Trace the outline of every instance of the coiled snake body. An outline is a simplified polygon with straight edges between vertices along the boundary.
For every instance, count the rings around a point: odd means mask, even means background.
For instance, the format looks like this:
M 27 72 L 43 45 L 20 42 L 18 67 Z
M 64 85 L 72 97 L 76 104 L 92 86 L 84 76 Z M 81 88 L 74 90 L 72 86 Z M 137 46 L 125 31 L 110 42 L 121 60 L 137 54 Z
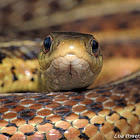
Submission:
M 1 118 L 0 122 L 1 130 L 0 138 L 5 140 L 7 136 L 10 139 L 32 139 L 36 138 L 41 139 L 94 139 L 113 139 L 115 135 L 138 134 L 140 131 L 140 126 L 139 121 L 140 113 L 139 92 L 140 72 L 139 72 L 127 77 L 127 82 L 123 80 L 113 84 L 104 86 L 93 90 L 70 92 L 61 92 L 39 93 L 27 93 L 1 94 L 0 100 L 1 102 Z M 80 88 L 84 88 L 90 85 L 94 81 L 90 81 L 91 77 L 95 79 L 102 66 L 102 57 L 96 40 L 91 35 L 76 33 L 51 33 L 51 38 L 50 36 L 45 39 L 44 44 L 39 55 L 40 71 L 41 71 L 39 81 L 35 74 L 35 68 L 28 62 L 31 68 L 29 71 L 25 70 L 23 64 L 21 64 L 22 69 L 24 69 L 26 84 L 20 88 L 20 83 L 24 81 L 19 78 L 23 75 L 17 75 L 21 68 L 18 71 L 15 63 L 11 68 L 10 72 L 13 78 L 11 78 L 14 85 L 9 91 L 15 90 L 19 91 L 30 90 L 29 87 L 36 86 L 40 88 L 31 88 L 36 91 L 42 89 L 43 92 L 48 90 L 52 91 L 67 90 L 71 90 Z M 8 91 L 6 80 L 6 76 L 5 74 L 0 88 L 1 92 Z M 2 63 L 1 67 L 3 70 L 6 64 Z M 34 75 L 30 76 L 31 70 L 34 71 Z M 7 61 L 3 57 L 2 62 Z M 54 52 L 59 55 L 54 56 Z M 15 88 L 15 85 L 19 86 L 19 88 Z M 6 57 L 6 53 L 2 55 Z M 1 51 L 4 52 L 4 47 Z M 29 78 L 26 78 L 28 74 Z M 34 85 L 30 85 L 31 82 Z M 8 53 L 7 58 L 8 60 Z
M 74 140 L 84 139 L 99 140 L 125 139 L 140 138 L 140 129 L 140 70 L 120 80 L 92 89 L 84 89 L 87 87 L 94 81 L 101 69 L 102 65 L 102 57 L 97 40 L 92 36 L 93 35 L 69 32 L 53 32 L 45 39 L 40 51 L 38 61 L 39 59 L 39 66 L 36 57 L 38 53 L 38 48 L 43 43 L 39 40 L 31 41 L 12 41 L 9 43 L 0 43 L 0 103 L 0 140 L 7 140 L 5 139 L 14 140 L 35 140 L 33 139 L 44 140 L 46 139 L 51 140 L 63 139 Z M 18 92 L 16 93 L 6 93 L 8 92 Z M 22 92 L 31 91 L 24 93 L 20 93 Z

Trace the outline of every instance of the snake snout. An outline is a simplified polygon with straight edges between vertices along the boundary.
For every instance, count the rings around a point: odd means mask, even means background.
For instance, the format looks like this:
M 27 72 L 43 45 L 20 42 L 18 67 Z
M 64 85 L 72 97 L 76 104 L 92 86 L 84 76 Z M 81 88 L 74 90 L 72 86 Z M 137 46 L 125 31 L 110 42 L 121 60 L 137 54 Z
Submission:
M 64 57 L 67 61 L 72 62 L 76 60 L 77 58 L 77 56 L 73 53 L 67 53 L 65 57 Z
M 76 54 L 70 53 L 69 53 L 62 57 L 61 56 L 53 60 L 52 63 L 51 67 L 48 72 L 54 79 L 50 80 L 53 81 L 53 87 L 55 86 L 56 90 L 57 88 L 61 88 L 61 90 L 74 89 L 76 89 L 82 87 L 86 87 L 88 86 L 94 81 L 92 80 L 94 75 L 91 70 L 88 61 L 84 60 L 83 58 L 79 58 Z M 57 78 L 57 80 L 53 80 Z

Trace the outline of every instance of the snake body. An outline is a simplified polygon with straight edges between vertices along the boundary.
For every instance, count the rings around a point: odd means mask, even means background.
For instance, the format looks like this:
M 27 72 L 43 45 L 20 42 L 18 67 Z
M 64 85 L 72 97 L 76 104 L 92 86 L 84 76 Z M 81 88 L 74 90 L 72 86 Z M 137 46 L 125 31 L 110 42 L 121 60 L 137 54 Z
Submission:
M 1 94 L 0 100 L 1 102 L 1 117 L 0 124 L 1 130 L 0 139 L 39 139 L 48 139 L 52 140 L 61 139 L 66 139 L 70 140 L 75 139 L 102 139 L 100 140 L 109 139 L 114 139 L 114 136 L 119 135 L 124 136 L 124 138 L 132 138 L 135 134 L 139 134 L 140 131 L 140 125 L 139 121 L 140 113 L 140 98 L 139 94 L 140 90 L 139 86 L 140 78 L 140 72 L 137 72 L 129 78 L 129 76 L 127 82 L 120 82 L 117 84 L 108 85 L 97 88 L 90 90 L 79 92 L 51 92 L 47 94 L 45 93 L 27 93 Z M 139 135 L 134 136 L 139 137 Z
M 80 70 L 78 65 L 82 62 L 84 64 L 88 62 L 87 69 L 95 70 L 94 75 L 96 77 L 100 70 L 102 65 L 102 59 L 98 46 L 92 44 L 94 39 L 91 35 L 76 33 L 57 33 L 51 33 L 52 39 L 51 45 L 44 41 L 44 45 L 42 47 L 39 55 L 40 71 L 41 74 L 38 74 L 41 78 L 31 75 L 31 72 L 35 74 L 36 66 L 31 66 L 31 62 L 27 62 L 21 66 L 25 74 L 24 76 L 29 85 L 20 86 L 23 82 L 20 75 L 17 74 L 22 72 L 20 67 L 19 71 L 15 63 L 14 65 L 15 57 L 12 61 L 8 57 L 8 51 L 4 54 L 5 47 L 1 48 L 1 53 L 3 56 L 1 60 L 1 70 L 8 65 L 13 62 L 12 66 L 10 70 L 12 82 L 11 87 L 9 91 L 12 91 L 12 85 L 17 82 L 16 87 L 19 85 L 19 89 L 13 86 L 13 91 L 25 91 L 30 89 L 37 91 L 38 87 L 44 92 L 48 90 L 54 91 L 61 90 L 65 90 L 68 88 L 71 92 L 61 92 L 39 93 L 27 93 L 1 94 L 0 100 L 1 102 L 1 117 L 0 124 L 1 130 L 0 139 L 51 139 L 69 139 L 67 140 L 76 139 L 113 139 L 117 135 L 124 135 L 126 139 L 128 134 L 139 134 L 140 130 L 139 118 L 140 116 L 140 100 L 139 95 L 140 89 L 139 85 L 140 79 L 140 71 L 117 82 L 91 90 L 73 92 L 70 90 L 75 89 L 74 84 L 66 86 L 71 79 L 67 75 L 73 76 L 75 73 L 72 69 L 81 71 Z M 83 71 L 82 75 L 74 76 L 74 81 L 77 89 L 89 86 L 90 83 L 86 84 L 84 80 L 84 85 L 80 86 L 80 78 L 87 76 Z M 59 83 L 52 82 L 48 83 L 53 86 L 48 89 L 46 75 L 47 70 L 49 70 L 49 76 L 54 78 L 54 81 L 58 78 L 56 77 L 52 77 L 58 74 L 61 77 Z M 6 85 L 6 75 L 3 74 L 3 80 L 0 88 L 2 92 L 8 92 L 8 87 Z M 72 62 L 76 62 L 77 67 L 75 69 L 71 66 Z M 76 56 L 78 52 L 83 52 L 81 58 Z M 22 56 L 23 58 L 28 57 L 17 53 L 19 49 L 15 54 Z M 24 68 L 27 63 L 31 70 Z M 58 67 L 61 72 L 55 71 Z M 88 72 L 90 78 L 93 76 Z M 54 56 L 54 52 L 59 55 Z M 6 57 L 10 62 L 7 63 Z M 19 60 L 20 65 L 22 61 L 23 60 Z M 54 62 L 56 61 L 64 60 L 60 62 Z M 67 64 L 63 65 L 60 63 L 65 63 Z M 69 65 L 65 69 L 65 65 Z M 58 84 L 59 89 L 56 88 Z M 58 66 L 61 64 L 61 67 Z
M 0 39 L 6 41 L 0 43 L 0 123 L 0 140 L 32 140 L 36 139 L 41 140 L 60 140 L 64 139 L 73 140 L 87 139 L 96 140 L 131 139 L 139 139 L 140 129 L 140 70 L 126 77 L 114 82 L 91 89 L 84 89 L 87 87 L 93 82 L 100 71 L 102 66 L 102 58 L 100 50 L 96 45 L 97 40 L 92 35 L 86 34 L 67 32 L 54 32 L 50 34 L 48 43 L 48 36 L 43 42 L 37 39 L 35 40 L 24 40 L 7 42 L 7 37 Z M 108 45 L 107 43 L 111 41 L 118 46 L 120 42 L 126 44 L 133 44 L 133 50 L 136 46 L 138 56 L 139 56 L 139 49 L 137 49 L 139 42 L 139 35 L 136 31 L 135 27 L 139 21 L 132 23 L 132 30 L 130 29 L 114 33 L 115 35 L 103 33 L 100 37 L 104 39 L 103 42 L 101 38 L 102 46 Z M 23 26 L 12 21 L 12 26 L 8 26 L 9 30 L 15 29 L 17 35 L 24 30 L 29 34 L 30 30 L 33 30 L 37 27 L 40 31 L 41 24 L 34 24 L 31 29 L 27 27 L 34 22 L 30 21 L 31 13 L 29 18 L 25 13 L 25 23 Z M 139 15 L 137 2 L 130 2 L 128 7 L 121 8 L 126 12 L 130 10 L 136 13 L 136 17 Z M 123 23 L 118 26 L 126 29 L 128 24 Z M 3 22 L 8 21 L 10 22 L 10 16 L 6 16 L 6 19 L 2 20 Z M 40 46 L 42 46 L 39 55 L 39 65 L 37 58 Z M 50 24 L 46 26 L 56 24 L 51 22 L 51 20 L 54 15 L 50 16 Z M 11 3 L 15 3 L 16 0 L 7 1 L 8 5 Z M 85 75 L 89 80 L 83 80 Z M 123 34 L 125 34 L 126 38 L 122 38 Z M 61 18 L 60 13 L 58 13 L 58 17 Z M 108 19 L 113 18 L 111 14 Z M 1 8 L 6 5 L 1 4 Z M 109 29 L 104 26 L 104 30 Z M 96 41 L 96 43 L 93 45 L 93 41 Z M 18 93 L 22 91 L 27 93 Z M 99 15 L 103 15 L 99 11 Z M 1 29 L 5 29 L 4 25 Z M 97 26 L 95 30 L 99 30 Z M 55 78 L 59 76 L 59 80 Z M 72 90 L 76 88 L 76 92 Z M 42 17 L 36 20 L 41 20 Z M 108 12 L 115 12 L 106 10 Z M 45 42 L 47 38 L 47 45 Z M 83 68 L 81 72 L 78 71 Z M 6 14 L 5 10 L 2 11 Z M 84 84 L 81 83 L 82 79 Z M 18 5 L 21 2 L 17 2 Z M 95 10 L 95 14 L 98 7 Z M 31 2 L 29 5 L 34 3 Z

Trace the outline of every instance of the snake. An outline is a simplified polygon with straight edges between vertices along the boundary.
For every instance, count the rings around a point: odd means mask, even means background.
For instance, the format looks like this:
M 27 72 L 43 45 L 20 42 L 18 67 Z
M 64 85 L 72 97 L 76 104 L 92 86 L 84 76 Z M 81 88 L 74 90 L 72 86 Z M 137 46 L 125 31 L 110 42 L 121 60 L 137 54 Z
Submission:
M 5 140 L 7 139 L 12 140 L 31 140 L 35 139 L 42 140 L 63 140 L 61 139 L 74 140 L 87 139 L 94 140 L 133 139 L 139 139 L 140 129 L 140 72 L 139 70 L 123 78 L 113 82 L 95 87 L 92 89 L 87 89 L 95 80 L 102 68 L 103 61 L 100 46 L 100 42 L 97 41 L 93 35 L 89 34 L 74 32 L 52 32 L 44 39 L 43 43 L 40 39 L 30 40 L 5 41 L 0 43 L 0 122 L 0 139 Z M 136 36 L 128 36 L 128 40 L 138 37 Z

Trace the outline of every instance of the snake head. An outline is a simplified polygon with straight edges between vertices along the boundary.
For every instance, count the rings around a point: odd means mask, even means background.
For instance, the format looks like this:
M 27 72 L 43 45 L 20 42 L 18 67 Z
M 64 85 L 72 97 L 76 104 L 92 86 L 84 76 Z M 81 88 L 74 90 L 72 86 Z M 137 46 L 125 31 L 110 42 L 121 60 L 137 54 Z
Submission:
M 44 41 L 42 47 L 39 57 L 40 70 L 43 83 L 43 89 L 48 89 L 51 91 L 72 90 L 74 89 L 85 88 L 89 86 L 93 83 L 100 71 L 102 67 L 102 57 L 100 54 L 100 49 L 99 45 L 97 41 L 92 35 L 88 34 L 79 33 L 73 32 L 52 32 Z

